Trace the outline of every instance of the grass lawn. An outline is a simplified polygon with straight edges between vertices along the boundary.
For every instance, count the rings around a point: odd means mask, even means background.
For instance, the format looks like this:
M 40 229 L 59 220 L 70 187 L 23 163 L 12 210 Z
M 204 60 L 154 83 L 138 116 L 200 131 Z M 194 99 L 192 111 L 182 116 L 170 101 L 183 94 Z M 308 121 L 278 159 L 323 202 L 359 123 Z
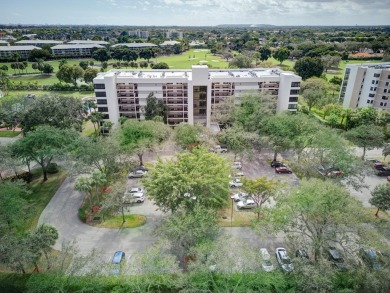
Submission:
M 24 223 L 23 231 L 34 229 L 37 225 L 40 216 L 42 212 L 63 182 L 67 176 L 67 172 L 60 169 L 58 173 L 54 174 L 48 174 L 48 179 L 46 182 L 42 182 L 41 169 L 34 169 L 33 173 L 36 177 L 29 185 L 31 189 L 32 193 L 26 197 L 29 203 L 29 208 L 27 218 Z
M 11 77 L 11 81 L 15 83 L 19 82 L 20 81 L 24 83 L 31 82 L 37 82 L 39 86 L 40 85 L 52 85 L 59 82 L 58 78 L 53 74 L 49 75 L 23 75 L 19 76 Z
M 82 127 L 83 131 L 82 129 L 82 134 L 86 136 L 90 136 L 94 134 L 95 132 L 95 130 L 92 122 L 89 120 L 85 121 L 84 119 Z
M 8 95 L 7 95 L 0 99 L 0 101 L 3 100 L 12 99 L 19 96 L 25 96 L 28 94 L 33 94 L 37 96 L 37 97 L 47 95 L 72 96 L 78 98 L 88 97 L 92 96 L 94 97 L 95 96 L 93 90 L 92 92 L 86 91 L 49 91 L 33 90 L 29 90 L 23 91 L 17 90 L 19 91 L 9 91 Z
M 18 131 L 10 131 L 6 130 L 4 131 L 0 131 L 0 137 L 15 137 L 17 136 L 22 132 Z
M 220 209 L 219 215 L 220 213 L 220 218 L 219 225 L 223 227 L 243 227 L 250 226 L 251 221 L 255 219 L 257 215 L 249 210 L 236 211 L 235 207 L 234 209 L 233 207 L 233 216 L 231 220 L 232 208 L 233 201 L 229 198 L 230 203 L 228 207 L 221 210 Z
M 378 222 L 385 222 L 389 223 L 390 221 L 390 216 L 387 212 L 379 211 L 378 216 L 377 218 L 375 215 L 377 211 L 377 208 L 373 207 L 375 208 L 365 208 L 365 209 L 372 220 L 373 223 Z
M 93 226 L 101 228 L 134 228 L 139 227 L 145 224 L 146 222 L 146 216 L 140 215 L 135 215 L 131 214 L 129 215 L 125 215 L 125 221 L 123 224 L 123 220 L 121 215 L 109 217 L 105 216 L 105 221 L 101 221 L 103 222 L 97 224 L 93 224 Z

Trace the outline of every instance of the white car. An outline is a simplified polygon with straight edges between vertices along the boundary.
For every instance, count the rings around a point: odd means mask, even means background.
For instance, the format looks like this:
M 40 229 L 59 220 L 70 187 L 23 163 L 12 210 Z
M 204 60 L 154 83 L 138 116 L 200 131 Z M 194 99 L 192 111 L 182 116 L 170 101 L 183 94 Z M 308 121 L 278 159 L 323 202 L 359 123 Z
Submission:
M 261 248 L 260 251 L 262 258 L 262 265 L 263 269 L 267 272 L 270 272 L 274 270 L 273 264 L 272 263 L 270 259 L 270 255 L 267 249 L 265 248 Z
M 286 249 L 284 248 L 278 247 L 280 248 L 276 248 L 276 252 L 275 252 L 277 260 L 283 271 L 284 270 L 285 272 L 289 272 L 293 271 L 294 268 L 290 258 L 288 257 Z
M 255 207 L 256 207 L 256 203 L 252 200 L 250 199 L 246 199 L 248 200 L 238 202 L 237 204 L 237 208 L 242 209 L 251 209 Z
M 229 182 L 229 186 L 232 187 L 242 187 L 243 185 L 243 184 L 240 179 L 236 178 L 235 179 Z
M 129 173 L 128 176 L 129 180 L 131 178 L 141 178 L 147 174 L 149 172 L 141 170 L 136 170 L 136 171 Z
M 243 192 L 238 192 L 240 193 L 236 193 L 231 196 L 231 197 L 235 202 L 244 201 L 248 196 L 248 194 Z
M 233 169 L 237 169 L 241 170 L 242 169 L 242 165 L 240 161 L 235 161 L 231 167 Z
M 133 188 L 126 190 L 125 195 L 129 194 L 129 195 L 138 193 L 142 193 L 143 195 L 144 191 L 143 188 L 137 187 L 133 187 Z
M 123 203 L 127 204 L 138 203 L 143 203 L 145 199 L 143 193 L 128 193 L 126 192 L 122 198 L 123 202 Z

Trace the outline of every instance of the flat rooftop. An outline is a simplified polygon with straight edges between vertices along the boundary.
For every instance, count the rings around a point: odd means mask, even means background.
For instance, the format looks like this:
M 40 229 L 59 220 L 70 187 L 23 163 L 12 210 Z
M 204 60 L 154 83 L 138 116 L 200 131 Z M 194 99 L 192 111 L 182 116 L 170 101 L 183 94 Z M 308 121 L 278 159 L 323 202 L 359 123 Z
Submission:
M 60 44 L 62 45 L 57 45 L 52 47 L 51 49 L 75 49 L 73 48 L 80 49 L 97 48 L 102 48 L 104 47 L 98 44 Z
M 14 51 L 31 50 L 36 49 L 40 50 L 41 48 L 35 46 L 29 45 L 22 45 L 18 46 L 0 46 L 0 51 Z
M 63 43 L 62 41 L 50 40 L 22 40 L 14 43 L 17 44 L 59 44 Z

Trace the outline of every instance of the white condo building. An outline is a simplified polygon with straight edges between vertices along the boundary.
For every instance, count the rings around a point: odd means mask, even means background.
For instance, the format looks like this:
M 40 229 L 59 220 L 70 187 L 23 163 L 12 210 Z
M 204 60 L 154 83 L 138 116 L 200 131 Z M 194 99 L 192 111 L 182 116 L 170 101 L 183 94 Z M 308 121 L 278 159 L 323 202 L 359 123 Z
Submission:
M 123 116 L 134 119 L 144 120 L 143 109 L 146 105 L 146 100 L 149 94 L 153 93 L 157 99 L 162 99 L 169 109 L 168 124 L 172 126 L 182 122 L 194 123 L 199 121 L 210 127 L 212 106 L 218 103 L 225 98 L 231 96 L 237 97 L 249 91 L 260 91 L 275 96 L 277 101 L 277 112 L 288 110 L 295 112 L 297 108 L 301 77 L 293 73 L 274 68 L 275 69 L 210 69 L 205 65 L 194 65 L 192 69 L 182 70 L 112 70 L 108 72 L 99 74 L 93 81 L 98 107 L 98 111 L 104 114 L 104 119 L 108 119 L 115 124 Z
M 390 63 L 378 63 L 376 64 L 355 64 L 347 65 L 345 70 L 342 84 L 339 97 L 343 103 L 343 107 L 348 108 L 358 108 L 371 106 L 379 110 L 385 110 L 390 111 Z

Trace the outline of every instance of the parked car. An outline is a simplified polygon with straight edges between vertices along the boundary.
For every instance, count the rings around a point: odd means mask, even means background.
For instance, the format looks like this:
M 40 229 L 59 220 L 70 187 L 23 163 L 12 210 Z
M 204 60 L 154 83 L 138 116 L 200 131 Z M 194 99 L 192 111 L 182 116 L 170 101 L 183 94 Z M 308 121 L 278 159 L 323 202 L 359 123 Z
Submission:
M 292 170 L 286 166 L 284 167 L 277 167 L 275 168 L 275 172 L 279 174 L 282 173 L 286 173 L 291 174 L 292 172 Z
M 131 194 L 142 193 L 143 195 L 144 191 L 143 188 L 137 187 L 133 187 L 133 188 L 126 190 L 125 195 L 127 194 Z
M 285 248 L 283 248 L 279 247 L 281 248 L 276 248 L 276 257 L 278 262 L 281 267 L 285 272 L 289 272 L 293 271 L 294 268 L 292 262 L 291 264 L 291 260 L 287 254 L 287 252 Z
M 385 166 L 377 169 L 378 170 L 376 174 L 378 176 L 390 176 L 390 167 Z
M 239 201 L 237 204 L 237 208 L 240 209 L 251 209 L 255 207 L 256 207 L 256 203 L 251 199 L 247 199 L 243 201 Z
M 344 271 L 348 270 L 348 266 L 345 263 L 341 253 L 334 247 L 332 246 L 330 246 L 327 251 L 328 256 L 328 260 L 331 261 L 333 266 L 338 269 Z
M 238 192 L 240 193 L 236 193 L 231 196 L 231 197 L 235 202 L 244 201 L 248 196 L 248 194 L 243 192 Z
M 378 270 L 382 268 L 382 267 L 376 252 L 372 249 L 361 248 L 359 251 L 359 255 L 360 257 L 367 266 L 375 270 Z
M 281 167 L 285 167 L 286 165 L 282 162 L 273 160 L 270 165 L 272 168 Z
M 296 257 L 301 258 L 303 260 L 310 260 L 310 259 L 308 255 L 307 250 L 304 248 L 300 248 L 298 249 L 297 249 L 296 253 Z
M 317 165 L 317 171 L 322 175 L 328 177 L 332 177 L 343 176 L 344 174 L 340 169 L 336 168 L 332 165 L 325 167 L 323 165 L 319 165 L 318 167 Z
M 137 170 L 136 171 L 129 173 L 128 176 L 129 179 L 134 178 L 141 178 L 145 176 L 148 172 L 147 171 Z
M 265 248 L 261 248 L 260 251 L 262 258 L 262 267 L 266 272 L 270 272 L 274 270 L 274 268 L 270 258 L 270 255 L 267 249 Z
M 124 196 L 122 197 L 123 201 L 123 203 L 128 204 L 139 203 L 143 203 L 145 199 L 143 193 L 129 193 L 125 192 Z
M 121 263 L 125 260 L 125 253 L 121 251 L 116 251 L 112 259 L 111 263 L 113 266 L 112 274 L 116 274 L 115 275 L 120 273 L 120 267 Z
M 144 171 L 148 172 L 146 171 L 150 171 L 143 165 L 138 165 L 140 166 L 136 166 L 136 167 L 132 169 L 132 172 L 134 172 L 138 170 Z
M 242 169 L 242 165 L 240 161 L 235 161 L 231 167 L 233 169 L 237 169 L 241 170 Z
M 243 172 L 238 172 L 234 175 L 237 177 L 244 177 L 245 176 Z
M 215 147 L 211 149 L 214 153 L 226 153 L 228 150 L 227 146 L 219 145 L 215 146 Z
M 229 185 L 231 188 L 236 187 L 242 187 L 243 185 L 243 184 L 239 178 L 235 178 L 235 179 L 229 182 Z

